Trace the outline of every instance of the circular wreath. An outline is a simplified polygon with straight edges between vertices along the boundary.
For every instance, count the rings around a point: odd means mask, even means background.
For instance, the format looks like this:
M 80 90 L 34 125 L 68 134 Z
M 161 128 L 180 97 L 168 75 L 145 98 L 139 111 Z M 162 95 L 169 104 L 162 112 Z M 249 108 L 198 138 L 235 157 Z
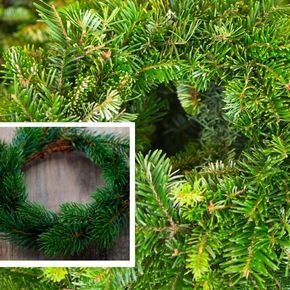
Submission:
M 37 249 L 48 257 L 60 256 L 70 256 L 78 254 L 85 250 L 91 243 L 96 243 L 99 248 L 108 248 L 119 234 L 124 224 L 128 222 L 129 208 L 129 168 L 128 164 L 129 144 L 127 139 L 108 134 L 91 134 L 84 128 L 60 128 L 56 127 L 34 128 L 18 128 L 12 142 L 8 144 L 0 141 L 0 230 L 3 238 L 21 246 Z M 93 199 L 92 203 L 82 204 L 72 202 L 61 204 L 58 213 L 48 210 L 41 204 L 28 201 L 25 186 L 23 169 L 34 160 L 45 157 L 54 152 L 66 152 L 68 151 L 81 151 L 96 165 L 101 168 L 106 185 L 96 189 L 92 195 Z

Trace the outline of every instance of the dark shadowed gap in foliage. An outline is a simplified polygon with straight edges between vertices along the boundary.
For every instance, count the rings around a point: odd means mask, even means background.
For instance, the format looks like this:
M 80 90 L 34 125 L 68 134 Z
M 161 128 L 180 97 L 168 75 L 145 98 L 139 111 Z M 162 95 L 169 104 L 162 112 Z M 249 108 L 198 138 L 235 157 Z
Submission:
M 245 146 L 247 138 L 234 129 L 224 117 L 223 112 L 224 103 L 223 100 L 223 92 L 221 87 L 211 84 L 209 90 L 200 95 L 203 104 L 196 116 L 189 117 L 182 107 L 177 97 L 175 86 L 160 86 L 157 90 L 157 95 L 167 102 L 168 108 L 167 114 L 159 121 L 154 124 L 155 130 L 152 138 L 151 149 L 161 149 L 170 156 L 176 155 L 179 152 L 186 151 L 191 155 L 197 153 L 186 150 L 188 144 L 196 144 L 197 148 L 203 148 L 202 150 L 206 156 L 196 156 L 194 165 L 205 162 L 214 162 L 217 160 L 225 160 L 231 150 L 234 150 L 236 158 L 239 158 Z
M 156 129 L 152 137 L 152 149 L 161 149 L 165 152 L 170 156 L 174 155 L 176 152 L 181 151 L 188 142 L 199 138 L 202 127 L 195 121 L 188 118 L 177 97 L 176 91 L 173 86 L 170 87 L 160 86 L 157 91 L 157 95 L 167 100 L 169 109 L 167 113 L 162 120 L 157 122 L 154 124 Z

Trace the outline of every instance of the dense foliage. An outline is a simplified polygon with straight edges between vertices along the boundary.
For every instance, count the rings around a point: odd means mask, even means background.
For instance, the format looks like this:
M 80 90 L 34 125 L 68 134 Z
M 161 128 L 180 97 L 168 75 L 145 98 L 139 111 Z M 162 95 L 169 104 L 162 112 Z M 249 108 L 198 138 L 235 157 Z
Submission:
M 89 289 L 98 289 L 105 280 L 107 289 L 287 289 L 290 284 L 288 276 L 290 246 L 289 237 L 289 179 L 290 128 L 289 93 L 290 89 L 289 6 L 278 0 L 248 1 L 155 0 L 141 1 L 104 0 L 100 1 L 82 1 L 61 9 L 41 3 L 35 5 L 49 32 L 49 42 L 45 44 L 44 49 L 12 48 L 5 52 L 1 115 L 2 120 L 29 121 L 56 121 L 60 120 L 97 121 L 136 121 L 138 154 L 137 163 L 137 256 L 135 269 L 107 269 Z M 162 149 L 169 154 L 170 158 L 156 148 Z

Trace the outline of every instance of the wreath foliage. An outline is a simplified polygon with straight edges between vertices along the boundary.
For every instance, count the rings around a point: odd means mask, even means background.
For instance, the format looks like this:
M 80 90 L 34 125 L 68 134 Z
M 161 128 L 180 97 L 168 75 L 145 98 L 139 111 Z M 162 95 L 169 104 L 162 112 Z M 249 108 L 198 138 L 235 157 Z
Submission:
M 83 128 L 60 128 L 56 127 L 32 128 L 17 128 L 14 139 L 8 144 L 0 141 L 0 229 L 3 238 L 18 245 L 39 250 L 49 257 L 60 256 L 72 256 L 80 253 L 92 243 L 96 243 L 99 248 L 104 249 L 109 247 L 118 235 L 123 226 L 128 221 L 129 203 L 129 168 L 128 161 L 129 143 L 127 139 L 108 134 L 92 134 Z M 66 152 L 69 151 L 81 151 L 96 165 L 101 168 L 106 185 L 96 189 L 92 196 L 93 202 L 84 204 L 73 202 L 62 203 L 58 213 L 48 210 L 42 205 L 28 200 L 25 186 L 23 169 L 34 160 L 45 157 L 54 152 Z

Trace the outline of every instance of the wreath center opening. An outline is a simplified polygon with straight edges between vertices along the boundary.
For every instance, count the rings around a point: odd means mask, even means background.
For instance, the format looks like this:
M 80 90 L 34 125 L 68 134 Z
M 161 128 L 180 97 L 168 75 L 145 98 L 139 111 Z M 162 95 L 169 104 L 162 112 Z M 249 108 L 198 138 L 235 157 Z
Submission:
M 95 191 L 96 187 L 101 187 L 105 184 L 101 174 L 101 169 L 94 164 L 86 157 L 84 153 L 77 151 L 72 151 L 68 152 L 54 152 L 37 158 L 33 160 L 24 168 L 25 180 L 29 201 L 37 202 L 43 205 L 47 208 L 53 211 L 58 211 L 61 204 L 67 202 L 71 202 L 88 203 L 93 201 L 91 193 Z

